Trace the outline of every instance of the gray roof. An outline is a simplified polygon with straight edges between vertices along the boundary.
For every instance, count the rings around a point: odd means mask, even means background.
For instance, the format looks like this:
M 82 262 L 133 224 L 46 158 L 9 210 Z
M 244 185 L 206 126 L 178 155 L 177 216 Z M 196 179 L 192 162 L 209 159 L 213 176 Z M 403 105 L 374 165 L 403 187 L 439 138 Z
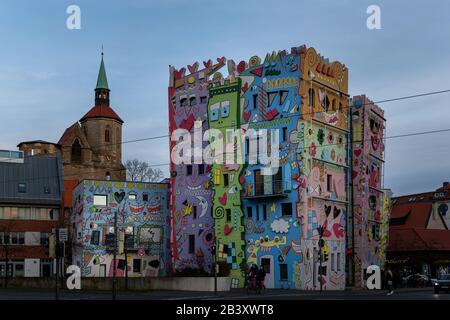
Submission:
M 21 142 L 16 146 L 19 147 L 24 144 L 35 144 L 39 143 L 44 144 L 49 144 L 58 146 L 58 144 L 57 143 L 41 140 L 33 140 L 29 141 L 25 141 Z
M 62 168 L 61 160 L 59 156 L 51 155 L 37 155 L 33 156 L 25 156 L 23 163 L 4 162 L 0 162 L 0 204 L 36 204 L 61 205 L 63 187 Z M 19 183 L 26 183 L 26 193 L 19 193 Z M 50 193 L 45 192 L 49 187 Z

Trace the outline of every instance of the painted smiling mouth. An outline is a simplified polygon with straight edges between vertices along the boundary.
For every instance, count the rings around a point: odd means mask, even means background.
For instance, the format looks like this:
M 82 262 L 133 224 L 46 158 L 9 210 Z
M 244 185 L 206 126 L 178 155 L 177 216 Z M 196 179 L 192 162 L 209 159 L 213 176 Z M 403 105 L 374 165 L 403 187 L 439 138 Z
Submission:
M 336 123 L 338 120 L 337 115 L 338 117 L 338 112 L 336 111 L 335 113 L 331 114 L 325 113 L 325 118 L 328 123 Z
M 200 190 L 202 187 L 202 185 L 199 185 L 194 187 L 187 185 L 187 189 L 191 191 L 193 191 Z

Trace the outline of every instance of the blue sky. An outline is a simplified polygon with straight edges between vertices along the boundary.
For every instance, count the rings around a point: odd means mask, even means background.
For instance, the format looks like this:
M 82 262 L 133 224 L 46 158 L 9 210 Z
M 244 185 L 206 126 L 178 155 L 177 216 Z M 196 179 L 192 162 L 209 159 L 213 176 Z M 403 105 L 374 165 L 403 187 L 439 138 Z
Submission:
M 0 149 L 14 149 L 20 141 L 38 139 L 57 141 L 65 129 L 86 113 L 93 104 L 93 96 L 99 64 L 101 44 L 105 49 L 105 62 L 111 94 L 111 105 L 125 121 L 122 139 L 131 140 L 168 133 L 167 103 L 168 65 L 177 67 L 223 56 L 238 61 L 257 55 L 264 57 L 266 52 L 304 44 L 315 47 L 317 51 L 332 60 L 339 60 L 349 67 L 350 91 L 352 95 L 364 93 L 375 101 L 423 92 L 450 89 L 450 2 L 443 0 L 415 1 L 283 0 L 274 1 L 258 0 L 154 0 L 94 0 L 43 0 L 39 1 L 3 0 L 0 5 L 0 33 L 1 37 L 0 64 Z M 440 186 L 443 180 L 450 180 L 450 132 L 431 135 L 388 140 L 386 152 L 385 186 L 400 194 L 432 190 Z M 425 130 L 450 128 L 450 93 L 410 100 L 380 104 L 386 113 L 388 136 Z M 167 139 L 125 144 L 123 148 L 124 160 L 137 157 L 152 164 L 167 163 L 169 158 Z M 366 25 L 366 9 L 371 3 L 381 7 L 381 30 L 367 30 Z M 66 29 L 67 7 L 76 3 L 81 9 L 81 30 Z

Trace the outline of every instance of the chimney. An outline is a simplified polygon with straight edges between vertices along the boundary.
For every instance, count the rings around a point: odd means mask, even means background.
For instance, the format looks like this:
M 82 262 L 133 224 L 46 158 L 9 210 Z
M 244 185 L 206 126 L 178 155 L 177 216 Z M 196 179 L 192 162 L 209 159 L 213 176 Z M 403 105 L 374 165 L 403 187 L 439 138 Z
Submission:
M 443 187 L 445 187 L 449 186 L 449 182 L 448 181 L 444 181 L 446 182 L 443 182 Z

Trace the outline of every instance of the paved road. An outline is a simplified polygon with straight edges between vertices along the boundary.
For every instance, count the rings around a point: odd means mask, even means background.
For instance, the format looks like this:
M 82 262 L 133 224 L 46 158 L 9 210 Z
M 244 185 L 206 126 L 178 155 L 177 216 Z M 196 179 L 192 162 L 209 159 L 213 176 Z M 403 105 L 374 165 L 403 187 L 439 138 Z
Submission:
M 277 290 L 279 289 L 268 290 L 260 295 L 252 294 L 247 295 L 246 290 L 234 290 L 230 292 L 214 294 L 210 292 L 191 292 L 169 291 L 129 292 L 119 292 L 117 296 L 117 300 L 450 300 L 450 293 L 434 294 L 432 288 L 421 288 L 419 289 L 399 289 L 391 296 L 387 296 L 385 291 L 374 291 L 360 290 L 340 291 L 314 292 L 291 290 Z M 50 291 L 17 289 L 0 289 L 0 300 L 53 300 L 55 297 L 54 292 Z M 64 291 L 60 293 L 60 299 L 67 300 L 111 300 L 111 293 L 105 292 Z

